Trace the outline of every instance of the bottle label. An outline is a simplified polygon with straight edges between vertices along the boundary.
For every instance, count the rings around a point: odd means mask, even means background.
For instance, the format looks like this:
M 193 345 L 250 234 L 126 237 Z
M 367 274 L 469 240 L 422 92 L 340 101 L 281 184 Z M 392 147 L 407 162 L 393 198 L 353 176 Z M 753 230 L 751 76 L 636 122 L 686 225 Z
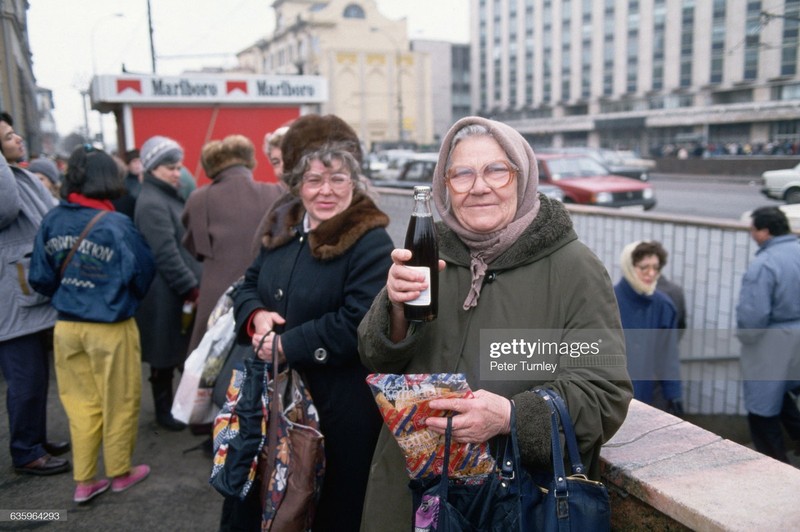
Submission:
M 428 288 L 421 292 L 417 298 L 411 301 L 406 302 L 406 304 L 414 306 L 426 306 L 431 304 L 431 288 L 430 290 L 431 283 L 430 268 L 423 266 L 406 266 L 409 268 L 425 275 L 425 281 L 428 286 Z

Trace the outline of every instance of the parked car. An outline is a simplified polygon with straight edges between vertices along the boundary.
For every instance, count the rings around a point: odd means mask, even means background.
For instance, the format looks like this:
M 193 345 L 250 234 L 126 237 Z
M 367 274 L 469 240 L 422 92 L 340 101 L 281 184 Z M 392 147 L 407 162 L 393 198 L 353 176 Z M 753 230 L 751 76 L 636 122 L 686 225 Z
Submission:
M 375 186 L 395 188 L 412 188 L 419 185 L 431 185 L 434 171 L 438 158 L 438 153 L 415 153 L 406 157 L 399 167 L 395 176 L 382 179 L 378 181 L 374 182 Z M 391 174 L 391 162 L 390 167 L 386 169 L 385 173 L 387 176 Z
M 540 183 L 555 185 L 564 192 L 564 202 L 611 207 L 641 207 L 647 211 L 656 205 L 655 193 L 651 185 L 612 174 L 602 165 L 587 155 L 578 155 L 563 153 L 539 153 L 538 158 Z
M 564 153 L 580 155 L 588 155 L 607 168 L 609 173 L 643 181 L 648 181 L 650 176 L 649 173 L 655 166 L 655 162 L 651 160 L 638 158 L 632 151 L 626 151 L 584 147 L 565 147 L 567 148 L 555 149 L 546 148 L 538 150 L 537 153 Z
M 766 171 L 762 173 L 763 186 L 761 192 L 766 196 L 773 199 L 783 200 L 791 204 L 800 203 L 800 164 L 792 168 L 788 169 Z

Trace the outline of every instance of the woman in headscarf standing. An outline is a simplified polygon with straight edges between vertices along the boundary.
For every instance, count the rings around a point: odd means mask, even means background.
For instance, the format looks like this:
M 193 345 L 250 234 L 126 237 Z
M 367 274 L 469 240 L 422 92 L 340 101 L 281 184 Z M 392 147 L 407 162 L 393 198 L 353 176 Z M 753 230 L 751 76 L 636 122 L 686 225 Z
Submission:
M 185 202 L 178 192 L 183 150 L 177 142 L 167 137 L 156 136 L 149 139 L 143 144 L 140 154 L 145 173 L 135 210 L 134 220 L 137 227 L 145 237 L 155 257 L 157 274 L 136 316 L 142 338 L 142 359 L 152 367 L 150 377 L 157 423 L 167 430 L 182 430 L 186 426 L 174 419 L 170 412 L 173 399 L 173 376 L 175 369 L 182 365 L 186 357 L 190 331 L 182 332 L 181 315 L 184 301 L 196 302 L 199 294 L 200 265 L 181 244 L 184 234 L 181 218 Z
M 582 458 L 590 477 L 599 478 L 599 447 L 613 435 L 624 420 L 632 392 L 625 365 L 624 344 L 611 281 L 603 264 L 578 239 L 564 205 L 537 193 L 538 175 L 536 158 L 528 142 L 509 125 L 479 117 L 466 117 L 455 123 L 444 138 L 433 180 L 433 198 L 442 220 L 437 225 L 440 259 L 438 316 L 433 322 L 409 323 L 403 316 L 403 304 L 418 297 L 427 286 L 425 276 L 403 265 L 411 258 L 411 250 L 395 249 L 386 285 L 359 326 L 359 351 L 367 368 L 381 373 L 463 373 L 476 397 L 468 399 L 440 399 L 429 401 L 430 409 L 452 411 L 453 437 L 456 442 L 481 443 L 510 432 L 512 399 L 515 407 L 522 464 L 537 471 L 552 471 L 550 412 L 544 400 L 530 390 L 539 384 L 555 390 L 565 400 L 574 423 Z M 407 531 L 413 510 L 403 454 L 391 433 L 384 427 L 375 449 L 365 503 L 362 530 Z M 486 374 L 481 364 L 491 355 L 481 351 L 481 334 L 502 329 L 547 331 L 560 346 L 599 340 L 597 353 L 551 357 L 557 370 L 499 375 Z M 426 427 L 442 435 L 447 425 L 446 417 L 428 417 Z M 542 363 L 541 355 L 529 360 Z

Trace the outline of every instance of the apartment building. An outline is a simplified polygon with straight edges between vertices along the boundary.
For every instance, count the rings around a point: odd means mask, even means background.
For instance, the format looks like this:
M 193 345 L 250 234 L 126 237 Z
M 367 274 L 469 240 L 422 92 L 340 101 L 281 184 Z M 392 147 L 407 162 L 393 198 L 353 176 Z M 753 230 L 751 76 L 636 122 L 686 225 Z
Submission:
M 351 125 L 368 147 L 373 145 L 394 146 L 402 144 L 423 145 L 431 144 L 434 140 L 430 57 L 427 53 L 410 50 L 406 20 L 391 20 L 380 14 L 374 0 L 333 0 L 325 2 L 306 0 L 275 0 L 272 5 L 276 13 L 276 27 L 273 33 L 237 54 L 241 70 L 262 74 L 310 74 L 323 76 L 328 79 L 330 100 L 306 110 L 324 114 L 331 113 L 338 115 Z
M 504 120 L 519 130 L 536 146 L 567 146 L 582 145 L 632 148 L 648 154 L 666 145 L 747 143 L 751 144 L 792 143 L 800 142 L 800 76 L 798 72 L 798 29 L 800 25 L 800 0 L 471 0 L 472 72 L 472 109 L 478 114 Z

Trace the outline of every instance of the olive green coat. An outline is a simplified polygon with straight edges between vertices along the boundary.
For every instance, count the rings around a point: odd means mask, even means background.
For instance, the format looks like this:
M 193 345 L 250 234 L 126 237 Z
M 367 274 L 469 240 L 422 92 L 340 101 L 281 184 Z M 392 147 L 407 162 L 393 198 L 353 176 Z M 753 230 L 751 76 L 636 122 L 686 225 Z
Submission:
M 516 243 L 488 266 L 487 279 L 494 274 L 492 282 L 484 282 L 477 306 L 465 312 L 462 306 L 470 286 L 469 251 L 456 235 L 443 225 L 438 224 L 440 256 L 448 265 L 440 274 L 439 313 L 435 321 L 411 327 L 406 338 L 395 345 L 387 338 L 389 302 L 384 287 L 359 327 L 359 349 L 363 363 L 372 371 L 386 373 L 464 372 L 472 390 L 484 389 L 515 400 L 517 415 L 517 430 L 524 464 L 531 469 L 551 469 L 549 410 L 539 397 L 527 391 L 542 383 L 556 390 L 565 399 L 574 422 L 584 463 L 593 478 L 599 477 L 598 453 L 602 444 L 612 437 L 624 420 L 632 394 L 624 356 L 624 338 L 611 281 L 604 266 L 588 248 L 578 241 L 565 207 L 540 195 L 542 206 L 535 220 Z M 479 349 L 481 329 L 531 329 L 563 331 L 561 341 L 584 340 L 586 329 L 602 339 L 600 354 L 561 358 L 553 380 L 480 380 L 479 359 L 489 355 Z M 411 499 L 402 454 L 392 435 L 384 427 L 374 453 L 361 530 L 409 530 L 411 517 Z

